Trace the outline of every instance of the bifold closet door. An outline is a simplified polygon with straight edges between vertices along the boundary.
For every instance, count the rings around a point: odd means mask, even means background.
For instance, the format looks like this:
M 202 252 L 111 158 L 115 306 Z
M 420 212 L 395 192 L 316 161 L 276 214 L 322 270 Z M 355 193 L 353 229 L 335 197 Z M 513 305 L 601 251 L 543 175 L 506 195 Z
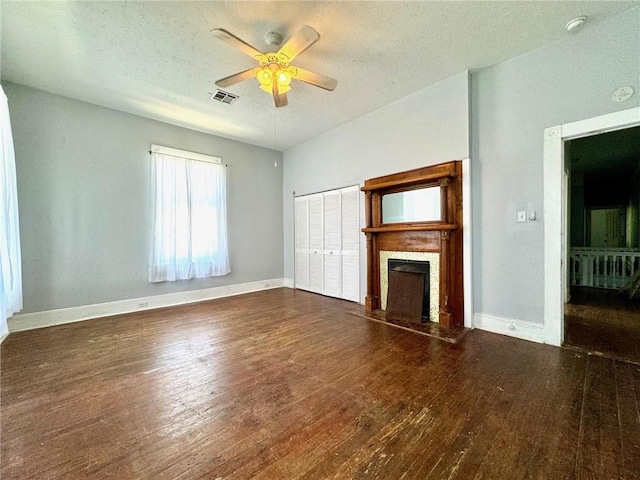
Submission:
M 359 187 L 355 186 L 294 198 L 295 230 L 295 287 L 301 289 L 358 302 L 360 301 L 359 262 L 359 243 L 360 239 L 359 220 Z
M 360 285 L 359 244 L 361 232 L 359 226 L 359 190 L 357 186 L 342 189 L 341 194 L 341 275 L 342 287 L 341 298 L 357 302 L 360 302 Z
M 341 208 L 340 204 L 341 196 L 341 192 L 338 190 L 334 191 L 326 192 L 323 195 L 324 224 L 324 243 L 323 253 L 324 267 L 323 271 L 324 275 L 324 294 L 336 297 L 341 297 L 342 288 L 341 281 Z
M 323 245 L 324 241 L 323 224 L 323 194 L 315 194 L 308 196 L 309 208 L 309 290 L 318 293 L 324 293 L 323 266 Z

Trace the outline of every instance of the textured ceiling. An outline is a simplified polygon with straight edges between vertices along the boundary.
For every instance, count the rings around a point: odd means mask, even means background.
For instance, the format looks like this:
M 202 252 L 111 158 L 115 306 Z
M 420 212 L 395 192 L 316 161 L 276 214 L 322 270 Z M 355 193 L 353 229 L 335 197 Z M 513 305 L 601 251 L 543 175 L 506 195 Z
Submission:
M 637 2 L 323 2 L 2 2 L 2 79 L 104 106 L 282 151 L 382 106 L 460 72 L 486 67 L 567 35 L 563 25 L 574 16 L 589 15 L 584 31 L 605 18 L 637 6 Z M 252 79 L 225 89 L 241 97 L 232 106 L 209 100 L 208 93 L 215 90 L 215 80 L 255 66 L 253 59 L 210 35 L 211 28 L 225 28 L 262 51 L 271 50 L 263 38 L 268 31 L 280 32 L 286 38 L 306 23 L 318 30 L 322 39 L 294 61 L 296 65 L 338 79 L 338 87 L 332 93 L 295 81 L 289 94 L 289 106 L 276 110 L 271 97 L 259 89 Z

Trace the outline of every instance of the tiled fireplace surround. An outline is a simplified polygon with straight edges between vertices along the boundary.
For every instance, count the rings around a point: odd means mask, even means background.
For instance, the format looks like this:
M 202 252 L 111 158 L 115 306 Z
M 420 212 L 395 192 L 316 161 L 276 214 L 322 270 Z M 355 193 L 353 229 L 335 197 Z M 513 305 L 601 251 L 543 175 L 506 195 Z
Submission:
M 433 322 L 439 322 L 439 267 L 440 254 L 436 252 L 420 252 L 398 251 L 380 251 L 379 259 L 380 277 L 381 310 L 386 310 L 387 305 L 388 285 L 388 259 L 395 259 L 425 261 L 429 262 L 430 271 L 429 286 L 430 284 L 429 297 L 429 320 Z

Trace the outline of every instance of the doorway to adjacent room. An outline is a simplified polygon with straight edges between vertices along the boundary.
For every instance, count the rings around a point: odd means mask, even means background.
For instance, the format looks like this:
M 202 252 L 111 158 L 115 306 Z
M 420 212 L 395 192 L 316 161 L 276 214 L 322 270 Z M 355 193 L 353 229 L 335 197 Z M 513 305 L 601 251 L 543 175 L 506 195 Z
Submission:
M 564 345 L 611 357 L 640 362 L 640 126 L 630 128 L 594 135 L 565 142 L 565 168 L 568 174 L 567 206 L 568 270 L 566 277 L 570 296 L 564 310 Z

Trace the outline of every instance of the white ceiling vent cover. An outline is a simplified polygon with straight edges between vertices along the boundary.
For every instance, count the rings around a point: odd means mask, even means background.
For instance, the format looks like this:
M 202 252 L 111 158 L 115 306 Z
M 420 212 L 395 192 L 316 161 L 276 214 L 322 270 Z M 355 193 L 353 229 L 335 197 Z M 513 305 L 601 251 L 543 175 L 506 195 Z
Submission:
M 231 104 L 237 100 L 239 96 L 219 89 L 214 92 L 210 93 L 210 99 L 223 103 L 227 104 Z

